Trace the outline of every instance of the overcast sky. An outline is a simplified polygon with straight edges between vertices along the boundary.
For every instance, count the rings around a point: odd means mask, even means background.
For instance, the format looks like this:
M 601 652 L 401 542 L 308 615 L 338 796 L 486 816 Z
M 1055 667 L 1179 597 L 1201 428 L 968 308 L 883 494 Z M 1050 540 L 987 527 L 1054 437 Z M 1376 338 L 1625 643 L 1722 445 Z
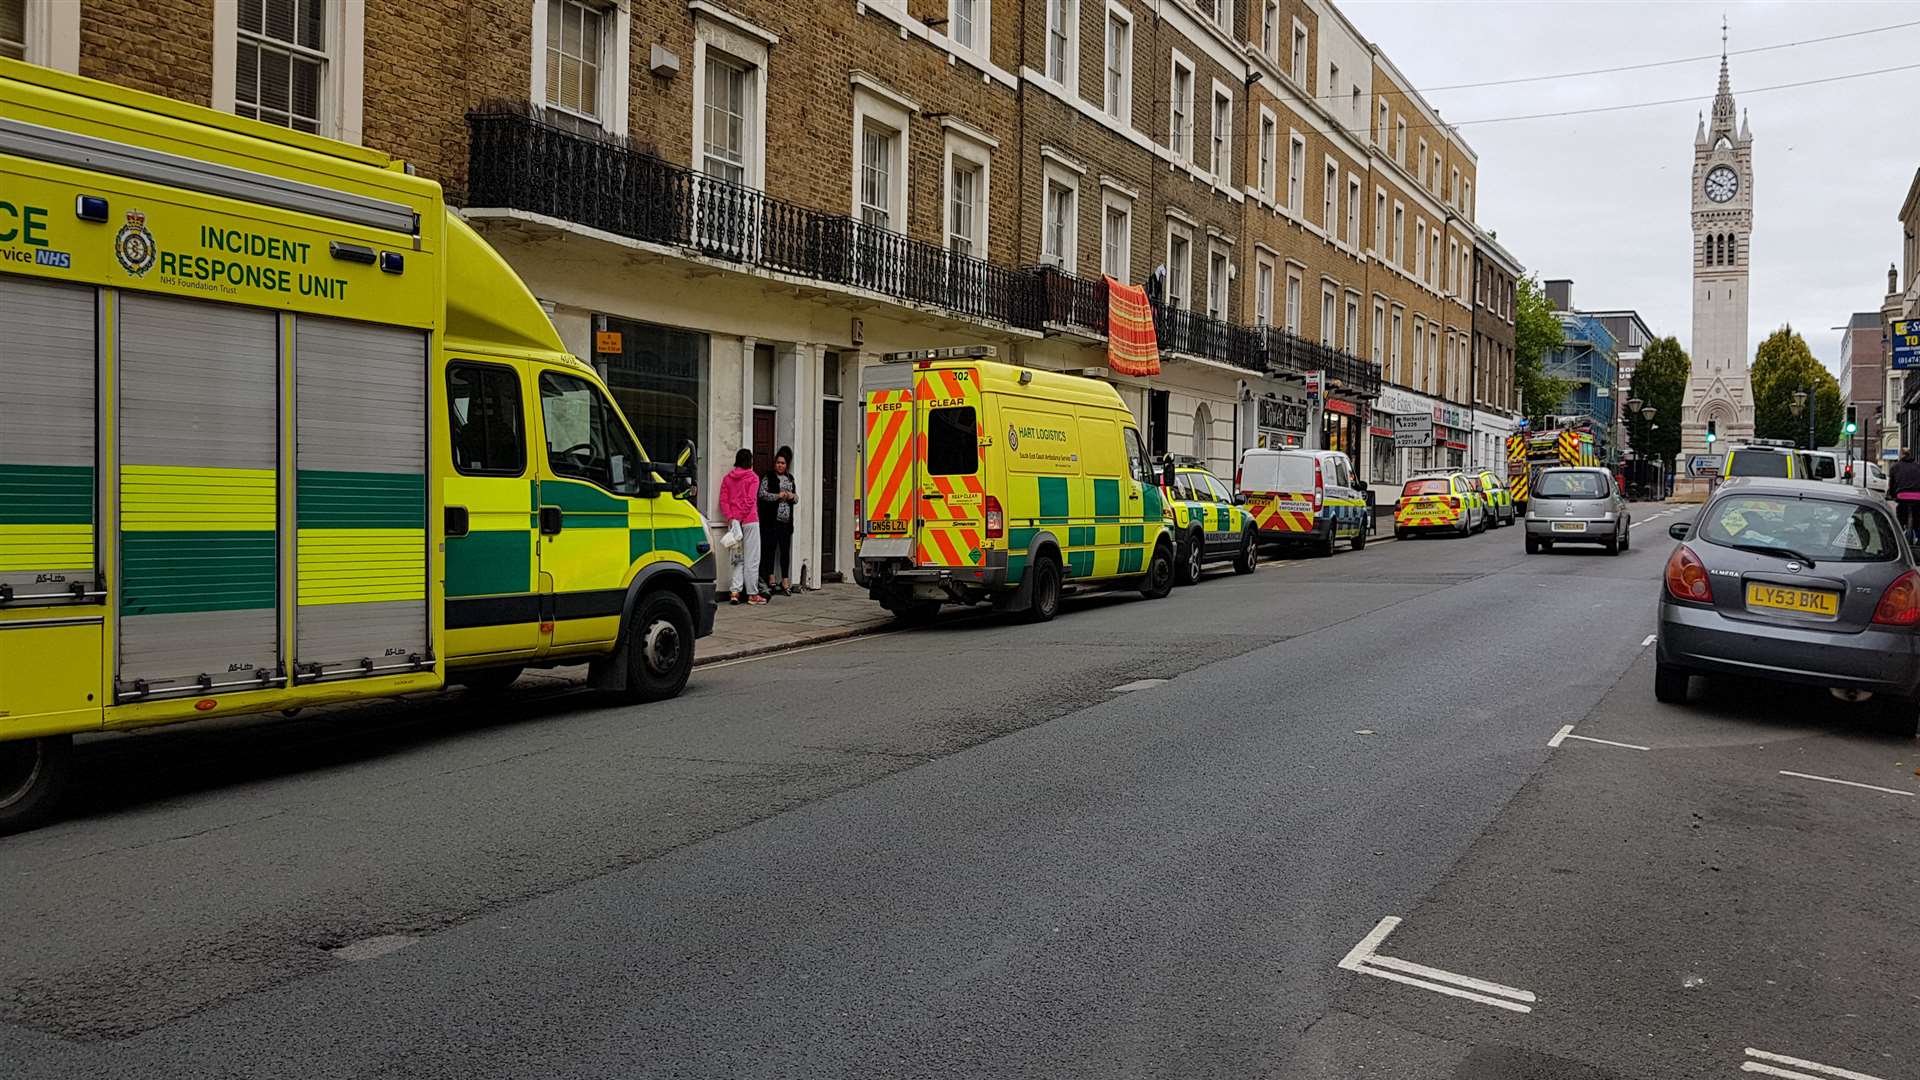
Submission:
M 1871 1 L 1626 3 L 1524 0 L 1343 0 L 1342 8 L 1463 135 L 1479 157 L 1478 221 L 1540 278 L 1573 278 L 1576 308 L 1635 308 L 1657 336 L 1674 335 L 1690 349 L 1690 173 L 1696 122 L 1716 91 L 1721 14 L 1727 17 L 1731 52 L 1920 20 L 1920 3 Z M 1753 128 L 1756 201 L 1750 296 L 1750 353 L 1773 329 L 1790 322 L 1829 367 L 1838 369 L 1839 327 L 1855 311 L 1878 311 L 1900 240 L 1897 211 L 1920 163 L 1920 69 L 1756 94 L 1757 88 L 1920 62 L 1920 25 L 1872 35 L 1729 57 L 1733 93 Z M 1630 72 L 1460 90 L 1429 88 L 1707 55 L 1714 59 Z M 1687 103 L 1589 115 L 1480 124 L 1468 120 L 1692 97 Z

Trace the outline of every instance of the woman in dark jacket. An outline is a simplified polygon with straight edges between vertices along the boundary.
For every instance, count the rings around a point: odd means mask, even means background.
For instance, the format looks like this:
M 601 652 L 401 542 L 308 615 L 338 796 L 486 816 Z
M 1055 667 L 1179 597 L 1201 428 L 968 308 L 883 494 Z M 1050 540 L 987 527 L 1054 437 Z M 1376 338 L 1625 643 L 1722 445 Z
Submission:
M 790 471 L 792 451 L 790 447 L 781 446 L 774 456 L 771 471 L 762 478 L 759 495 L 762 537 L 759 573 L 769 595 L 795 595 L 797 591 L 791 583 L 791 545 L 794 526 L 794 510 L 797 504 L 797 485 Z M 777 562 L 779 570 L 779 584 L 775 586 L 773 572 Z

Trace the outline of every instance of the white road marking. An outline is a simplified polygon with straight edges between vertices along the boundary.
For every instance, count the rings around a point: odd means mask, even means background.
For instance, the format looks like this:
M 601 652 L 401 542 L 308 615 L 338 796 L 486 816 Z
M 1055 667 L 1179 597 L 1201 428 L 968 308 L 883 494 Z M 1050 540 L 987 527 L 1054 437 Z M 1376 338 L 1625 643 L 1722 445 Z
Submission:
M 1565 737 L 1605 745 L 1642 751 L 1650 751 L 1650 747 L 1646 746 L 1584 736 L 1576 734 L 1570 734 Z
M 1547 745 L 1550 748 L 1558 748 L 1567 736 L 1572 732 L 1574 725 L 1569 724 L 1564 726 L 1552 737 Z
M 1884 787 L 1841 779 L 1820 776 L 1784 770 L 1780 770 L 1780 775 L 1788 776 L 1829 783 L 1860 788 L 1909 797 L 1914 797 L 1914 792 Z
M 1343 969 L 1521 1013 L 1530 1013 L 1536 997 L 1531 992 L 1382 955 L 1377 952 L 1380 945 L 1402 920 L 1395 915 L 1383 918 L 1337 965 Z
M 1803 1069 L 1810 1069 L 1829 1077 L 1836 1077 L 1842 1080 L 1882 1080 L 1882 1078 L 1859 1072 L 1788 1056 L 1764 1051 L 1749 1047 L 1744 1051 L 1747 1057 Z M 1808 1074 L 1778 1069 L 1752 1061 L 1742 1063 L 1742 1071 L 1810 1080 L 1821 1080 Z
M 1148 689 L 1162 685 L 1170 681 L 1165 679 L 1142 679 L 1111 688 L 1109 692 L 1114 693 L 1125 693 Z
M 1648 634 L 1640 644 L 1643 648 L 1653 644 L 1657 638 L 1657 634 Z

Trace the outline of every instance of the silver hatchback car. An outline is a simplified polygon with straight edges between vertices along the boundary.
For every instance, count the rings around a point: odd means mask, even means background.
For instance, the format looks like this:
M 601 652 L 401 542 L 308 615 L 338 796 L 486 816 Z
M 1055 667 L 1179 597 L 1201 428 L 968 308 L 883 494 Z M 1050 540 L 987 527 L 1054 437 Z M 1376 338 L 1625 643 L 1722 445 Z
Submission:
M 1586 543 L 1602 545 L 1610 556 L 1629 549 L 1631 520 L 1626 501 L 1608 470 L 1596 467 L 1569 467 L 1541 469 L 1534 480 L 1525 518 L 1525 547 L 1528 555 L 1551 550 L 1556 543 Z
M 1863 491 L 1815 481 L 1735 477 L 1724 482 L 1692 523 L 1675 524 L 1669 531 L 1679 542 L 1667 561 L 1658 613 L 1655 694 L 1660 702 L 1683 703 L 1693 674 L 1756 678 L 1828 688 L 1845 701 L 1871 699 L 1885 721 L 1910 737 L 1920 716 L 1920 578 L 1910 546 L 1882 501 Z

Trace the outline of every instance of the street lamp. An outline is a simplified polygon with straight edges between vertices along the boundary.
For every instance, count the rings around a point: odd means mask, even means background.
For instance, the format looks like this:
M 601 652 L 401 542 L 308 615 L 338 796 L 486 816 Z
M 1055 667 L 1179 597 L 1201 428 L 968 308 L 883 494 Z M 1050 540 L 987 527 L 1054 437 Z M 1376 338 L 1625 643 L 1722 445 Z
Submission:
M 1796 390 L 1792 395 L 1790 411 L 1796 419 L 1806 412 L 1808 419 L 1806 450 L 1814 449 L 1814 433 L 1817 420 L 1817 397 L 1807 390 Z M 1812 408 L 1807 408 L 1811 400 Z
M 1651 458 L 1650 449 L 1651 431 L 1657 429 L 1651 422 L 1657 411 L 1655 407 L 1636 397 L 1631 397 L 1623 403 L 1626 411 L 1625 418 L 1630 426 L 1630 432 L 1636 452 L 1635 457 L 1639 463 L 1637 470 L 1639 482 L 1644 486 L 1648 481 L 1645 472 L 1645 465 Z M 1631 428 L 1635 412 L 1641 417 L 1641 434 L 1632 436 Z

